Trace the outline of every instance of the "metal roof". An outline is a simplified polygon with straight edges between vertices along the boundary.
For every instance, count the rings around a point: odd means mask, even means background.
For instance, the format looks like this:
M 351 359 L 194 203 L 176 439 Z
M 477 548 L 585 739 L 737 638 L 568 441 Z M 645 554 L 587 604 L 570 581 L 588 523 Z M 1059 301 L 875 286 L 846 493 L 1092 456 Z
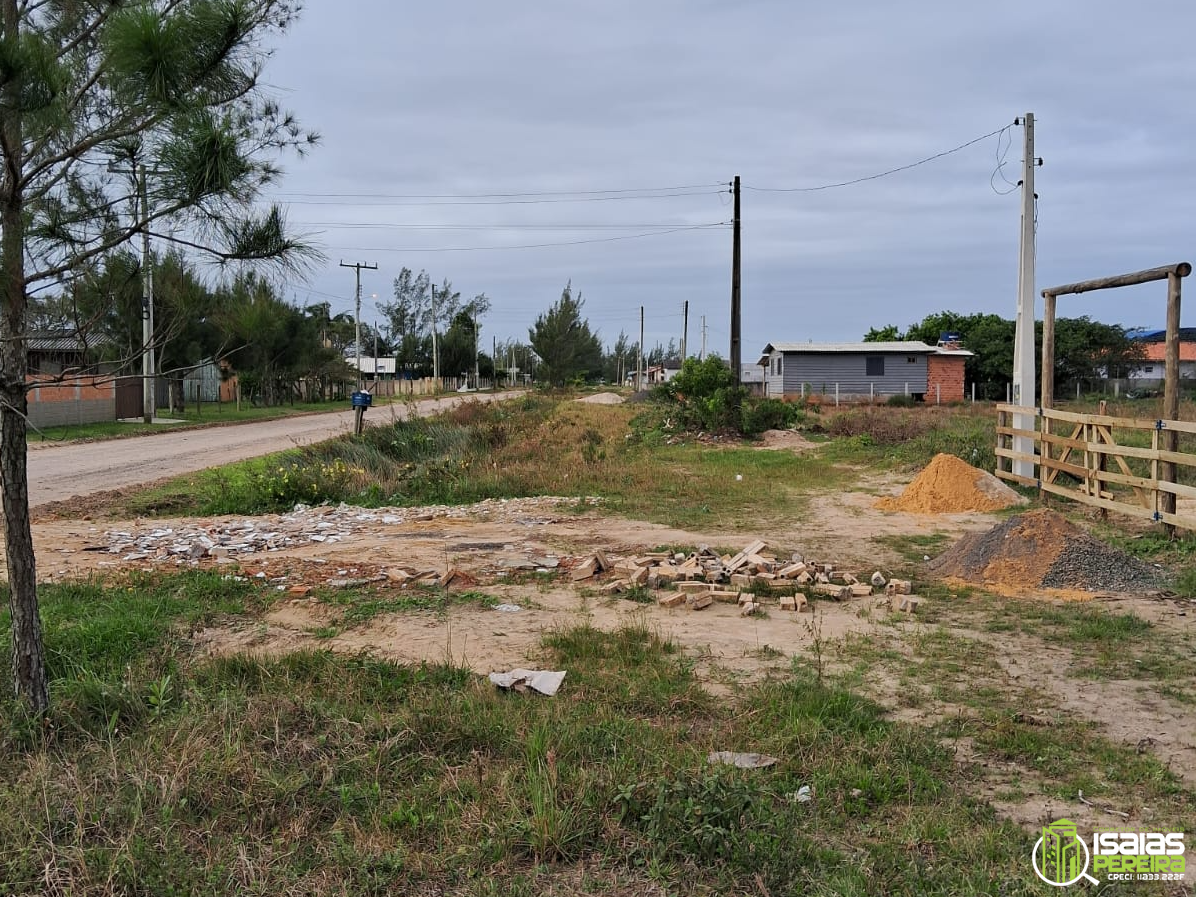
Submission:
M 26 340 L 27 350 L 49 352 L 77 352 L 83 349 L 94 349 L 110 344 L 110 340 L 102 334 L 92 332 L 83 334 L 73 331 L 35 331 L 28 336 Z
M 768 354 L 773 351 L 797 353 L 864 353 L 868 354 L 889 353 L 919 353 L 932 354 L 939 350 L 921 341 L 892 341 L 888 342 L 824 343 L 769 343 L 762 352 Z

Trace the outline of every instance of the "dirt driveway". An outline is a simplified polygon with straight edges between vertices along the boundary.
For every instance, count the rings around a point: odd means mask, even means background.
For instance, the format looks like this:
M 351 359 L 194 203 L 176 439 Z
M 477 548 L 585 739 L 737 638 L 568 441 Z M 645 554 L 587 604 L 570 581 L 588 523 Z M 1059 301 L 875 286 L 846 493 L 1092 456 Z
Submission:
M 31 444 L 28 463 L 30 503 L 31 507 L 102 491 L 120 489 L 328 439 L 346 433 L 353 424 L 353 412 L 345 411 L 170 432 L 93 443 Z M 412 407 L 417 415 L 439 412 L 464 399 L 455 396 L 419 401 L 411 405 L 397 404 L 376 407 L 367 412 L 367 422 L 407 417 Z M 488 402 L 510 398 L 516 392 L 470 394 L 469 399 Z

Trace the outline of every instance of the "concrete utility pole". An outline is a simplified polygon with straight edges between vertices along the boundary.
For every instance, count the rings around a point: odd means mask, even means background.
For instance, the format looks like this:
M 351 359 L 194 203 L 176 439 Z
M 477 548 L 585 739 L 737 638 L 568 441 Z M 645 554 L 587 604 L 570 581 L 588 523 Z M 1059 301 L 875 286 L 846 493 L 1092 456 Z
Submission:
M 357 375 L 357 391 L 361 390 L 363 383 L 363 378 L 361 368 L 361 329 L 360 325 L 361 309 L 361 269 L 376 270 L 379 266 L 375 263 L 347 263 L 341 260 L 340 267 L 355 268 L 356 287 L 355 292 L 355 348 Z
M 1033 405 L 1036 393 L 1035 334 L 1035 225 L 1035 169 L 1040 162 L 1035 156 L 1034 117 L 1032 113 L 1027 113 L 1021 123 L 1024 129 L 1024 146 L 1018 300 L 1015 335 L 1012 401 L 1015 406 L 1029 407 Z M 1027 436 L 1015 436 L 1013 442 L 1015 451 L 1028 456 L 1034 454 L 1034 439 Z M 1019 476 L 1034 480 L 1034 462 L 1030 460 L 1014 460 L 1013 472 Z M 1017 413 L 1014 417 L 1014 428 L 1031 432 L 1035 425 L 1034 415 Z
M 686 299 L 683 304 L 683 326 L 681 344 L 681 361 L 683 364 L 687 356 L 688 315 L 689 302 Z
M 480 371 L 479 360 L 478 337 L 477 311 L 476 304 L 473 310 L 474 350 L 475 369 L 474 372 L 474 389 L 480 389 Z
M 707 328 L 705 314 L 701 318 L 701 327 L 702 337 L 701 350 L 699 360 L 704 361 L 706 354 Z
M 433 374 L 436 392 L 440 390 L 440 377 L 438 351 L 436 298 L 435 284 L 431 284 L 432 337 L 433 359 Z
M 740 178 L 737 174 L 732 183 L 733 197 L 733 241 L 731 295 L 730 363 L 737 387 L 741 380 L 741 221 Z

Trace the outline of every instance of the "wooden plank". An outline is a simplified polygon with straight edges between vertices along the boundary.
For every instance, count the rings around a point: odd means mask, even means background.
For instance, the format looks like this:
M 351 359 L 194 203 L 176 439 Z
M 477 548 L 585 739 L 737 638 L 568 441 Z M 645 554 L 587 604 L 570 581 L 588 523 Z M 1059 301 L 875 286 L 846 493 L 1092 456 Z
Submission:
M 1099 443 L 1089 443 L 1088 451 L 1096 453 L 1135 458 L 1153 461 L 1169 462 L 1189 466 L 1196 466 L 1196 454 L 1192 454 L 1118 445 L 1106 445 Z
M 1038 414 L 1039 409 L 1035 407 L 1019 406 L 1009 404 L 1001 403 L 996 406 L 996 411 L 1016 414 L 1020 414 L 1034 416 Z
M 1038 488 L 1038 480 L 1031 478 L 1024 477 L 999 469 L 993 472 L 999 478 L 1025 486 L 1034 488 Z
M 1041 487 L 1043 491 L 1079 502 L 1094 507 L 1108 509 L 1131 516 L 1147 519 L 1154 520 L 1154 512 L 1149 509 L 1114 500 L 1104 499 L 1089 495 L 1081 491 L 1044 483 Z
M 1011 449 L 1007 449 L 997 448 L 994 453 L 999 457 L 1008 458 L 1014 460 L 1020 460 L 1029 461 L 1037 464 L 1040 459 L 1038 455 L 1018 452 Z
M 1032 439 L 1037 440 L 1044 436 L 1037 430 L 1028 430 L 1011 427 L 997 427 L 996 431 L 998 435 L 1015 436 L 1020 436 Z
M 1196 487 L 1175 483 L 1170 483 L 1163 481 L 1156 481 L 1157 489 L 1162 492 L 1167 492 L 1185 498 L 1196 499 Z
M 1047 442 L 1053 445 L 1059 445 L 1074 449 L 1081 450 L 1085 448 L 1087 444 L 1086 440 L 1045 433 L 1040 436 L 1042 441 Z
M 1067 473 L 1081 479 L 1087 479 L 1089 474 L 1089 468 L 1084 466 L 1061 461 L 1058 459 L 1050 459 L 1042 458 L 1040 465 L 1045 471 L 1058 473 L 1059 472 Z

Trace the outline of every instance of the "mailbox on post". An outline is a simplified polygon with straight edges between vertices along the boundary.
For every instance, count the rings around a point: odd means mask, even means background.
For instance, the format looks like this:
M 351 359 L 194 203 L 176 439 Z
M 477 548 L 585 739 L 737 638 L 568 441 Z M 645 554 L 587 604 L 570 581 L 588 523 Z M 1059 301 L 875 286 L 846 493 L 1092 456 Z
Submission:
M 356 435 L 361 435 L 363 428 L 365 410 L 372 406 L 372 394 L 368 391 L 356 391 L 351 394 L 351 401 L 355 416 L 354 427 L 354 431 Z

